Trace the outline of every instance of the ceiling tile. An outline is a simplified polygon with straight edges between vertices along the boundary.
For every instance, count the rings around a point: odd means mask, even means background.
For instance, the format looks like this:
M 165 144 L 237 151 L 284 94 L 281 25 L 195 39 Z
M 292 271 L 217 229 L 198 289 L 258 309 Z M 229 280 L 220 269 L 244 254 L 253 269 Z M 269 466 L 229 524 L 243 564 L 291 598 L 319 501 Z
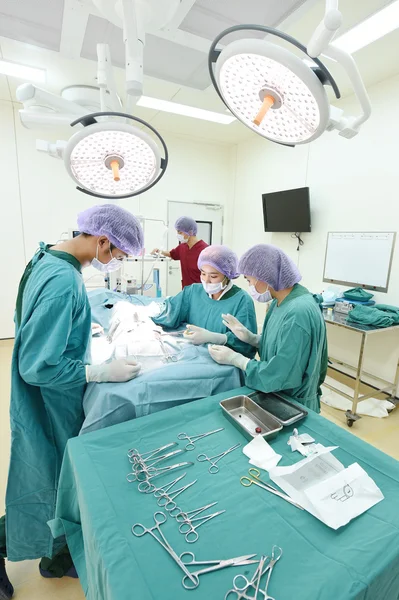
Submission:
M 0 0 L 0 35 L 9 38 L 48 49 L 58 51 L 60 46 L 64 0 L 40 0 L 40 10 L 37 5 L 38 0 Z
M 229 27 L 241 24 L 255 23 L 274 27 L 305 2 L 307 0 L 280 0 L 276 2 L 266 2 L 262 0 L 228 0 L 198 0 L 180 26 L 181 30 L 212 40 L 222 31 Z M 264 34 L 252 33 L 250 37 L 264 37 Z M 239 33 L 238 37 L 243 36 Z

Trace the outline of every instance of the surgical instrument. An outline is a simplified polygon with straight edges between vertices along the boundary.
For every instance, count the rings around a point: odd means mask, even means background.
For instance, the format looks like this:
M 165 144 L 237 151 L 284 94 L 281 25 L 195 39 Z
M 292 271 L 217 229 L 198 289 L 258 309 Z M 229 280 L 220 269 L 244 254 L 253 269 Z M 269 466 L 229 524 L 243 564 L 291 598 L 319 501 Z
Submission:
M 164 358 L 165 362 L 177 362 L 177 357 L 169 352 L 168 352 L 162 339 L 162 335 L 158 332 L 154 332 L 155 334 L 156 340 L 157 338 L 160 344 L 161 348 L 161 349 L 164 355 Z
M 172 442 L 159 448 L 149 451 L 140 454 L 138 450 L 135 448 L 130 449 L 128 452 L 129 461 L 132 463 L 139 462 L 144 462 L 160 452 L 177 445 L 177 442 Z
M 186 466 L 191 466 L 195 463 L 191 462 L 183 462 L 174 465 L 163 467 L 156 469 L 147 475 L 144 479 L 140 478 L 145 472 L 141 472 L 137 474 L 132 472 L 127 475 L 127 480 L 131 483 L 137 481 L 141 482 L 145 481 L 149 482 L 150 480 L 163 475 L 170 471 L 185 467 Z
M 228 591 L 225 596 L 225 600 L 251 600 L 258 600 L 258 593 L 260 592 L 263 600 L 276 600 L 268 594 L 268 588 L 272 572 L 276 563 L 281 557 L 283 553 L 282 549 L 275 545 L 272 549 L 271 557 L 262 557 L 256 570 L 250 581 L 245 575 L 236 575 L 233 580 L 233 588 Z M 260 589 L 261 578 L 268 572 L 265 588 L 264 590 Z M 248 592 L 250 588 L 255 588 L 255 595 L 249 595 Z M 238 584 L 242 581 L 243 585 Z M 266 568 L 264 566 L 267 560 Z
M 144 463 L 140 463 L 138 462 L 133 465 L 133 470 L 135 473 L 147 471 L 148 472 L 153 469 L 155 465 L 176 455 L 184 453 L 186 451 L 183 449 L 179 449 L 168 453 L 159 457 L 154 457 L 150 459 Z M 152 464 L 147 464 L 149 460 Z
M 293 501 L 289 496 L 283 493 L 278 490 L 273 486 L 265 482 L 260 479 L 260 470 L 253 468 L 249 468 L 249 476 L 242 476 L 240 479 L 240 483 L 245 487 L 249 487 L 252 485 L 256 485 L 285 500 L 291 504 L 302 510 L 304 510 L 302 506 Z
M 189 436 L 185 433 L 179 433 L 177 437 L 180 440 L 189 440 L 188 444 L 185 446 L 185 450 L 190 451 L 194 450 L 195 448 L 195 443 L 201 439 L 208 436 L 213 434 L 224 430 L 224 428 L 220 428 L 203 434 Z
M 157 487 L 153 484 L 147 481 L 140 482 L 138 486 L 138 490 L 142 493 L 148 494 L 153 493 L 155 497 L 160 497 L 156 494 L 162 490 L 162 491 L 170 489 L 173 485 L 185 477 L 186 473 L 183 474 L 170 483 L 163 486 Z
M 190 579 L 185 576 L 183 577 L 182 582 L 183 587 L 188 590 L 193 589 L 199 585 L 199 576 L 211 572 L 226 568 L 232 566 L 241 566 L 253 564 L 259 561 L 255 560 L 250 560 L 257 554 L 250 554 L 230 559 L 222 560 L 196 561 L 194 553 L 190 552 L 185 552 L 180 555 L 180 559 L 185 566 L 196 565 L 208 565 L 207 567 L 191 573 L 191 574 L 197 581 L 197 585 L 193 586 L 189 584 Z
M 216 502 L 192 511 L 178 513 L 175 518 L 180 523 L 179 528 L 179 532 L 184 535 L 187 543 L 195 543 L 199 539 L 199 535 L 197 531 L 199 527 L 215 517 L 227 511 L 223 510 L 209 515 L 198 516 L 203 512 L 218 503 Z M 198 524 L 194 524 L 198 522 Z
M 271 557 L 270 561 L 268 565 L 268 574 L 265 587 L 263 594 L 264 594 L 264 600 L 273 600 L 275 599 L 268 594 L 268 589 L 271 577 L 274 567 L 277 562 L 281 557 L 283 553 L 282 549 L 277 546 L 273 546 L 272 551 Z
M 158 506 L 163 507 L 169 512 L 174 510 L 177 506 L 176 502 L 174 502 L 175 498 L 176 498 L 182 493 L 196 483 L 198 481 L 197 479 L 173 492 L 165 494 L 159 497 L 157 501 Z M 169 509 L 168 507 L 169 504 Z
M 198 586 L 197 579 L 193 577 L 187 568 L 170 545 L 163 534 L 160 526 L 167 521 L 167 517 L 164 512 L 157 511 L 154 515 L 155 526 L 148 528 L 139 523 L 134 524 L 132 528 L 132 533 L 137 537 L 141 537 L 148 533 L 163 547 L 183 571 L 188 578 L 194 585 L 196 587 Z M 156 530 L 160 537 L 155 536 L 154 530 Z
M 215 474 L 219 472 L 219 468 L 216 463 L 218 462 L 225 456 L 236 449 L 242 445 L 240 443 L 219 454 L 212 457 L 208 457 L 203 453 L 198 455 L 196 459 L 200 462 L 209 461 L 211 464 L 208 470 L 210 474 Z

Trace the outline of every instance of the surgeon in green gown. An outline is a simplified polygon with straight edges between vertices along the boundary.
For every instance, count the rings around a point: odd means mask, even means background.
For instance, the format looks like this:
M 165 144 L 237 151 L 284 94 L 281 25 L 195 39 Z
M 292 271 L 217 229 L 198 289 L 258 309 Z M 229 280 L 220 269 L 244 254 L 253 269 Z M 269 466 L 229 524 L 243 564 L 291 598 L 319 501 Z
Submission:
M 222 313 L 230 313 L 235 316 L 252 332 L 256 332 L 257 328 L 254 303 L 248 293 L 233 284 L 233 279 L 238 277 L 237 269 L 238 259 L 235 253 L 224 245 L 212 245 L 204 249 L 198 257 L 198 267 L 200 271 L 201 283 L 185 287 L 179 294 L 167 300 L 165 308 L 161 314 L 153 319 L 156 324 L 171 328 L 177 328 L 186 323 L 187 327 L 184 338 L 196 345 L 209 343 L 223 345 L 251 358 L 255 356 L 256 350 L 253 346 L 235 336 L 222 322 Z
M 6 518 L 0 519 L 0 598 L 11 598 L 12 588 L 5 573 L 4 556 L 13 561 L 49 557 L 40 564 L 42 576 L 63 576 L 73 567 L 69 553 L 64 549 L 55 561 L 50 561 L 56 550 L 47 521 L 54 519 L 58 479 L 64 451 L 68 439 L 78 434 L 83 422 L 83 396 L 87 382 L 117 382 L 128 381 L 137 375 L 140 368 L 132 359 L 116 360 L 100 365 L 89 365 L 91 330 L 91 311 L 82 275 L 82 268 L 91 265 L 105 273 L 119 269 L 122 261 L 128 254 L 139 254 L 143 246 L 143 233 L 138 219 L 122 208 L 108 204 L 88 209 L 78 216 L 78 226 L 81 233 L 78 237 L 52 247 L 41 243 L 38 251 L 28 265 L 20 282 L 15 315 L 16 332 L 12 363 L 10 416 L 12 436 L 11 457 L 6 498 Z
M 254 299 L 260 302 L 272 301 L 264 322 L 262 334 L 259 336 L 250 331 L 231 314 L 224 314 L 224 324 L 242 341 L 250 344 L 259 351 L 260 360 L 252 360 L 226 347 L 215 345 L 208 348 L 213 359 L 220 364 L 231 364 L 243 370 L 245 374 L 245 382 L 248 387 L 265 392 L 279 392 L 282 396 L 299 402 L 315 412 L 320 412 L 321 385 L 326 377 L 328 359 L 327 352 L 326 329 L 320 305 L 320 298 L 311 294 L 306 288 L 300 285 L 301 275 L 292 260 L 280 249 L 271 245 L 259 244 L 248 250 L 240 259 L 238 270 L 248 280 L 250 293 Z

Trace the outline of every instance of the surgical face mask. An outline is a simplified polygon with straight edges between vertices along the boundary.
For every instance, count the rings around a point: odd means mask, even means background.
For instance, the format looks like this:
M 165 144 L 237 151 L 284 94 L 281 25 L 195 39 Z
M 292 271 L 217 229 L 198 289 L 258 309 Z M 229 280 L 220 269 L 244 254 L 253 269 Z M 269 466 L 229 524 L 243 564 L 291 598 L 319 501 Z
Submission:
M 254 285 L 250 285 L 249 288 L 249 292 L 252 298 L 257 301 L 262 303 L 266 303 L 273 299 L 272 298 L 269 290 L 268 289 L 263 293 L 259 293 Z
M 106 263 L 102 263 L 102 262 L 98 260 L 98 247 L 97 245 L 96 258 L 92 259 L 91 266 L 92 266 L 101 272 L 105 273 L 119 270 L 122 266 L 121 261 L 112 256 L 111 250 L 109 250 L 111 258 L 110 262 Z
M 187 241 L 189 240 L 185 238 L 184 235 L 180 234 L 177 234 L 177 238 L 180 242 L 185 243 L 189 242 Z
M 201 281 L 202 285 L 203 285 L 204 289 L 207 293 L 212 295 L 218 293 L 222 291 L 226 288 L 227 284 L 224 284 L 222 280 L 222 282 L 212 283 L 207 283 L 203 281 Z

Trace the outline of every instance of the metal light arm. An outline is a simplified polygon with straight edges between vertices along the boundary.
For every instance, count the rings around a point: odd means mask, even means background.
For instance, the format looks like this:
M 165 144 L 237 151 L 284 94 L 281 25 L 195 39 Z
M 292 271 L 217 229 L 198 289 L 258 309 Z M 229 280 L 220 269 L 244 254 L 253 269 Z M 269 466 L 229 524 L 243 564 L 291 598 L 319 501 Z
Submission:
M 145 32 L 143 20 L 137 3 L 133 0 L 123 0 L 122 4 L 123 8 L 123 33 L 125 46 L 126 60 L 126 89 L 127 97 L 131 97 L 129 102 L 135 104 L 143 93 L 143 57 L 145 41 Z
M 97 80 L 100 91 L 100 103 L 101 111 L 112 110 L 117 111 L 121 109 L 121 103 L 116 90 L 116 86 L 112 66 L 110 52 L 108 44 L 97 44 L 97 53 L 98 61 Z M 109 94 L 109 99 L 107 99 L 107 91 Z
M 345 70 L 352 84 L 354 91 L 362 109 L 361 115 L 354 117 L 341 118 L 337 123 L 333 122 L 334 128 L 339 129 L 342 136 L 349 138 L 353 137 L 358 133 L 360 126 L 371 116 L 371 103 L 357 66 L 352 56 L 347 52 L 332 44 L 323 52 L 325 56 L 337 61 Z
M 338 8 L 338 0 L 326 0 L 326 6 L 324 18 L 320 23 L 311 38 L 306 51 L 311 58 L 317 58 L 321 54 L 338 62 L 345 70 L 349 78 L 362 109 L 362 113 L 356 117 L 345 117 L 342 110 L 339 110 L 332 107 L 329 130 L 338 129 L 342 136 L 348 138 L 354 137 L 358 132 L 361 125 L 370 117 L 371 111 L 371 105 L 368 95 L 357 66 L 352 56 L 347 52 L 332 43 L 336 33 L 342 24 L 342 16 Z
M 334 37 L 337 31 L 342 26 L 342 15 L 338 8 L 338 0 L 326 0 L 326 4 L 325 15 L 313 34 L 308 44 L 307 49 L 308 55 L 313 58 L 320 56 L 330 44 Z

